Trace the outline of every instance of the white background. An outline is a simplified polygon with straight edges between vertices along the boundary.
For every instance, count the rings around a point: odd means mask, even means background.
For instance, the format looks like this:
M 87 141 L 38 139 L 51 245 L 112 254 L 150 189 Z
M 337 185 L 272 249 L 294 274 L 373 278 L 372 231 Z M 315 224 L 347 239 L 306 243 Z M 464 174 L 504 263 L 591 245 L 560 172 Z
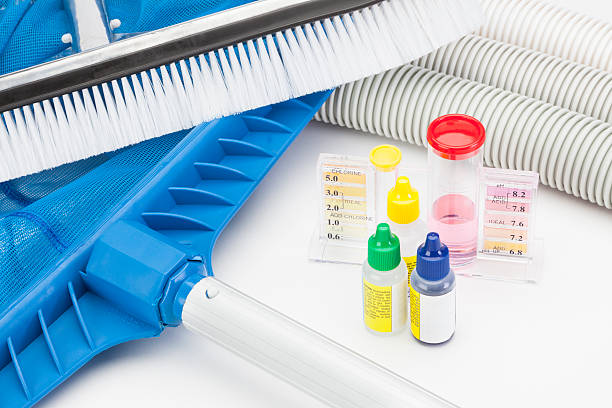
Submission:
M 387 141 L 379 137 L 314 123 L 301 134 L 222 235 L 215 248 L 213 259 L 214 274 L 229 284 L 463 407 L 593 407 L 612 406 L 609 390 L 612 373 L 612 212 L 546 187 L 541 187 L 538 229 L 546 244 L 543 279 L 539 284 L 517 284 L 458 277 L 457 332 L 450 344 L 426 347 L 416 342 L 407 331 L 394 338 L 381 338 L 368 334 L 362 325 L 360 268 L 308 262 L 307 248 L 315 223 L 316 197 L 315 166 L 320 152 L 366 156 L 371 147 Z M 181 328 L 168 329 L 160 338 L 131 342 L 101 354 L 41 402 L 40 407 L 121 407 L 125 406 L 174 407 L 192 405 L 226 407 L 318 407 L 322 404 L 210 342 Z M 612 22 L 612 3 L 608 0 L 555 0 L 559 4 Z M 425 149 L 401 143 L 405 165 L 425 166 Z

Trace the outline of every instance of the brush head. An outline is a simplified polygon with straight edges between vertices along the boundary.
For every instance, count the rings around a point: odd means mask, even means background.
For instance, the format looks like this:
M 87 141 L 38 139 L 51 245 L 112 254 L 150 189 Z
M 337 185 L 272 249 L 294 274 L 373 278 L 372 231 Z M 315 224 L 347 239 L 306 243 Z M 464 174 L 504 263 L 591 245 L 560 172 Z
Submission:
M 0 113 L 44 100 L 70 93 L 195 56 L 203 55 L 229 47 L 315 21 L 361 9 L 381 2 L 374 0 L 283 0 L 260 0 L 244 5 L 120 41 L 95 49 L 71 55 L 61 59 L 0 77 Z
M 0 159 L 0 182 L 126 146 L 222 117 L 328 89 L 384 71 L 411 61 L 478 28 L 483 19 L 478 0 L 442 0 L 435 2 L 420 0 L 334 0 L 259 0 L 232 9 L 138 36 L 5 76 L 0 78 Z

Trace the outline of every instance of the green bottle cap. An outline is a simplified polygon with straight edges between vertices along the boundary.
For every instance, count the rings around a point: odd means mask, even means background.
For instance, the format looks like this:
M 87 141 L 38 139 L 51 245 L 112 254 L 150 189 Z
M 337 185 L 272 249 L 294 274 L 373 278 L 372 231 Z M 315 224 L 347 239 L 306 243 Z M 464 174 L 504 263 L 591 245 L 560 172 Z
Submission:
M 376 233 L 369 238 L 368 243 L 368 264 L 373 268 L 379 271 L 389 271 L 394 269 L 401 263 L 400 244 L 398 237 L 391 233 L 389 225 L 385 223 L 382 223 L 378 225 Z

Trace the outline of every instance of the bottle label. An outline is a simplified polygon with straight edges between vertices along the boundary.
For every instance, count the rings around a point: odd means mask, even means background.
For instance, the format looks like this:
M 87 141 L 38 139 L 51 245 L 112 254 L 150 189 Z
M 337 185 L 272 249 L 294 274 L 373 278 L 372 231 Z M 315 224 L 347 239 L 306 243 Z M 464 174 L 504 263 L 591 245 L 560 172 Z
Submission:
M 416 255 L 408 257 L 403 257 L 403 259 L 406 264 L 408 270 L 409 276 L 415 268 L 417 259 Z
M 411 288 L 410 291 L 410 315 L 411 331 L 415 338 L 426 343 L 438 344 L 446 341 L 450 339 L 455 331 L 456 317 L 456 293 L 455 289 L 445 295 L 439 296 L 429 296 L 422 294 Z
M 366 326 L 375 331 L 383 333 L 387 333 L 394 332 L 404 327 L 407 321 L 407 301 L 408 283 L 405 279 L 401 283 L 391 286 L 384 287 L 373 285 L 364 279 L 363 284 L 364 318 Z
M 415 269 L 416 265 L 417 257 L 415 254 L 414 256 L 408 257 L 403 257 L 403 259 L 406 264 L 408 271 L 408 286 L 410 289 L 410 282 L 412 271 Z M 410 296 L 410 290 L 407 295 Z

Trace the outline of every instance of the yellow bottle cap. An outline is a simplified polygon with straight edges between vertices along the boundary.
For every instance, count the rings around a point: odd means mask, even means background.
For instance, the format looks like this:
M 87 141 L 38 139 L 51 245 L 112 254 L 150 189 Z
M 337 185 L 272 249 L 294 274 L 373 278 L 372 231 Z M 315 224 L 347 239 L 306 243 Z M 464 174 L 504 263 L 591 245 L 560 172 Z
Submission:
M 401 151 L 397 147 L 389 145 L 382 145 L 376 147 L 371 151 L 370 156 L 370 160 L 374 166 L 378 169 L 384 171 L 389 172 L 393 170 L 398 166 L 401 161 L 402 156 Z
M 409 179 L 406 177 L 399 177 L 394 188 L 388 192 L 387 215 L 390 220 L 398 224 L 410 224 L 418 219 L 420 214 L 419 203 L 419 195 L 418 191 L 412 188 Z

